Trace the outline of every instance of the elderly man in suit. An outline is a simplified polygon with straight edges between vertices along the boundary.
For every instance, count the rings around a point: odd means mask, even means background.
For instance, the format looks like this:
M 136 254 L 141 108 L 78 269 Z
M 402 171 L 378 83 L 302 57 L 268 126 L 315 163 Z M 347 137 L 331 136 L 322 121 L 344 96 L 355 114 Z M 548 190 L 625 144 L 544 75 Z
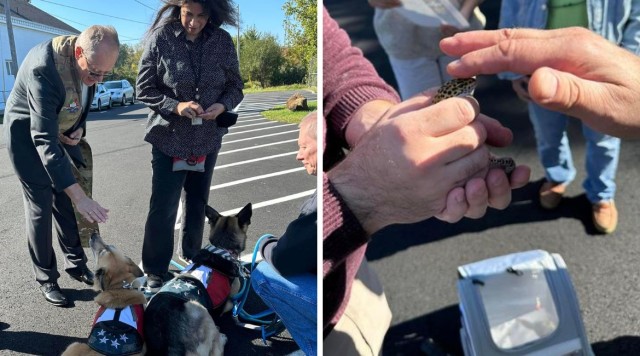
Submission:
M 117 32 L 113 27 L 93 25 L 77 36 L 59 36 L 36 46 L 27 54 L 17 74 L 14 87 L 7 101 L 5 112 L 5 132 L 9 156 L 23 189 L 29 251 L 33 264 L 36 279 L 46 300 L 57 306 L 66 306 L 68 302 L 57 283 L 59 275 L 52 243 L 52 224 L 54 219 L 59 243 L 64 255 L 64 268 L 71 278 L 93 285 L 93 275 L 86 265 L 87 259 L 81 244 L 80 231 L 98 227 L 97 223 L 105 222 L 109 211 L 91 198 L 91 176 L 92 160 L 90 147 L 85 139 L 86 119 L 95 90 L 95 86 L 115 65 L 119 51 L 119 42 Z

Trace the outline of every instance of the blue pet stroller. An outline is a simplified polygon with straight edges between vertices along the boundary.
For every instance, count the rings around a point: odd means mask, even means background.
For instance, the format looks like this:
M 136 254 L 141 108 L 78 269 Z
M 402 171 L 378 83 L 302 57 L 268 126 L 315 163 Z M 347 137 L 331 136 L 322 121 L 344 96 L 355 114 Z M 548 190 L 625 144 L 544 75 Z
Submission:
M 459 267 L 458 291 L 462 316 L 461 341 L 466 356 L 521 355 L 550 356 L 570 355 L 575 356 L 594 356 L 593 352 L 587 339 L 576 295 L 564 261 L 560 255 L 540 250 L 534 250 L 487 259 Z

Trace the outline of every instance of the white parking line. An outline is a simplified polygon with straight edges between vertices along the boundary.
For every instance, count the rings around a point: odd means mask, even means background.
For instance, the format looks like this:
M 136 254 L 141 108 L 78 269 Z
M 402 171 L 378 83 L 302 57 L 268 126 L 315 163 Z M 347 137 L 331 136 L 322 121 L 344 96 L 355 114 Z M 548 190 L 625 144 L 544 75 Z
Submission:
M 301 198 L 306 196 L 310 196 L 316 189 L 312 189 L 306 191 L 266 201 L 252 204 L 252 210 L 284 202 Z M 243 207 L 241 207 L 221 212 L 220 214 L 225 216 L 237 214 Z M 180 221 L 182 207 L 181 203 L 178 210 L 177 221 Z M 176 221 L 175 228 L 176 230 L 181 228 L 181 224 Z
M 262 117 L 263 116 L 259 113 L 252 112 L 254 113 L 241 111 L 235 111 L 239 114 L 244 118 L 258 117 Z
M 258 203 L 252 204 L 252 209 L 256 209 L 288 201 L 298 199 L 303 197 L 312 195 L 315 189 L 310 190 L 306 191 L 286 196 Z M 238 213 L 243 207 L 238 208 L 229 210 L 219 213 L 222 215 L 233 215 Z
M 270 159 L 274 158 L 283 157 L 289 155 L 297 154 L 299 152 L 297 151 L 293 151 L 295 152 L 291 152 L 280 154 L 269 156 L 262 157 L 254 159 L 236 162 L 224 165 L 216 166 L 215 169 L 216 170 L 220 169 L 234 166 L 247 164 Z
M 241 134 L 243 134 L 251 132 L 261 131 L 274 129 L 283 127 L 297 125 L 295 124 L 283 124 L 285 125 L 281 125 L 268 127 L 256 129 L 246 130 L 245 131 L 228 133 L 226 136 L 236 135 Z
M 300 171 L 305 169 L 305 167 L 296 168 L 277 172 L 267 174 L 238 180 L 234 181 L 211 186 L 210 190 L 220 189 L 231 186 L 245 183 L 253 181 L 267 178 L 275 176 L 282 175 L 295 172 Z
M 274 107 L 273 103 L 266 101 L 268 102 L 255 102 L 251 103 L 250 107 L 247 108 L 242 111 L 256 112 L 259 112 L 268 110 L 273 108 Z
M 296 132 L 300 131 L 296 129 L 296 130 L 287 131 L 271 134 L 264 135 L 251 137 L 247 138 L 230 141 L 223 141 L 222 144 L 226 144 L 239 142 L 256 139 L 286 134 Z M 228 133 L 227 136 L 229 135 Z
M 233 126 L 235 129 L 249 127 L 254 126 L 269 125 L 273 124 L 277 124 L 279 122 L 271 121 L 267 121 L 265 122 L 257 123 L 245 125 L 237 125 Z
M 255 119 L 247 119 L 243 118 L 241 121 L 239 118 L 238 123 L 238 124 L 248 122 L 258 121 L 262 121 L 267 120 L 263 117 L 261 116 L 257 116 L 259 117 Z
M 290 140 L 280 141 L 272 143 L 248 147 L 232 150 L 221 152 L 220 151 L 219 156 L 222 155 L 232 153 L 249 150 L 265 147 L 275 145 L 292 142 L 297 141 L 297 139 L 292 139 Z

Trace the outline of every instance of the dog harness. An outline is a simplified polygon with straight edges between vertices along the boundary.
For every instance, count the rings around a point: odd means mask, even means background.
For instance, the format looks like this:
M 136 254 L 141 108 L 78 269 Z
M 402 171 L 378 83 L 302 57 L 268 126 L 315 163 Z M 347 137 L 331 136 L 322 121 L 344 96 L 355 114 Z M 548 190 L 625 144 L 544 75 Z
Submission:
M 212 316 L 219 315 L 230 295 L 231 289 L 231 277 L 226 273 L 222 272 L 218 269 L 197 262 L 189 265 L 177 276 L 165 284 L 151 299 L 155 298 L 160 295 L 164 295 L 174 297 L 186 301 L 196 301 L 206 308 Z M 233 257 L 225 250 L 217 248 L 211 245 L 208 245 L 202 250 L 219 263 L 227 262 L 233 267 Z M 229 269 L 228 265 L 224 267 L 219 267 Z M 148 304 L 152 305 L 151 300 Z
M 144 307 L 138 303 L 138 305 L 128 306 L 122 309 L 114 309 L 101 306 L 98 311 L 94 320 L 94 324 L 89 336 L 88 343 L 89 347 L 95 351 L 105 355 L 129 355 L 142 353 L 143 347 L 143 323 Z
M 230 294 L 231 288 L 230 278 L 221 272 L 202 265 L 194 265 L 190 268 L 188 265 L 183 273 L 188 273 L 199 280 L 203 285 L 212 303 L 214 309 L 221 307 L 226 301 Z

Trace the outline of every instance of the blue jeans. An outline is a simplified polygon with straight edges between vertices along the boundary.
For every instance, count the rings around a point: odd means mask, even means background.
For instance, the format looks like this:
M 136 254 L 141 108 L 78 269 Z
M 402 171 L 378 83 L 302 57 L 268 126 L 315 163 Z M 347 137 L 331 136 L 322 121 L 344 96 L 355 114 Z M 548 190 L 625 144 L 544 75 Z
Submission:
M 554 182 L 568 184 L 576 177 L 576 170 L 573 164 L 572 157 L 566 130 L 570 117 L 563 114 L 545 109 L 533 103 L 529 103 L 529 115 L 535 131 L 538 152 L 547 180 Z M 588 200 L 593 203 L 613 200 L 616 188 L 615 178 L 619 157 L 621 139 L 597 132 L 582 123 L 582 130 L 586 143 L 586 168 L 587 176 L 583 184 Z
M 276 312 L 297 344 L 307 356 L 317 356 L 317 276 L 310 274 L 282 277 L 268 262 L 260 262 L 251 275 L 251 284 L 255 291 L 262 299 L 266 305 Z

